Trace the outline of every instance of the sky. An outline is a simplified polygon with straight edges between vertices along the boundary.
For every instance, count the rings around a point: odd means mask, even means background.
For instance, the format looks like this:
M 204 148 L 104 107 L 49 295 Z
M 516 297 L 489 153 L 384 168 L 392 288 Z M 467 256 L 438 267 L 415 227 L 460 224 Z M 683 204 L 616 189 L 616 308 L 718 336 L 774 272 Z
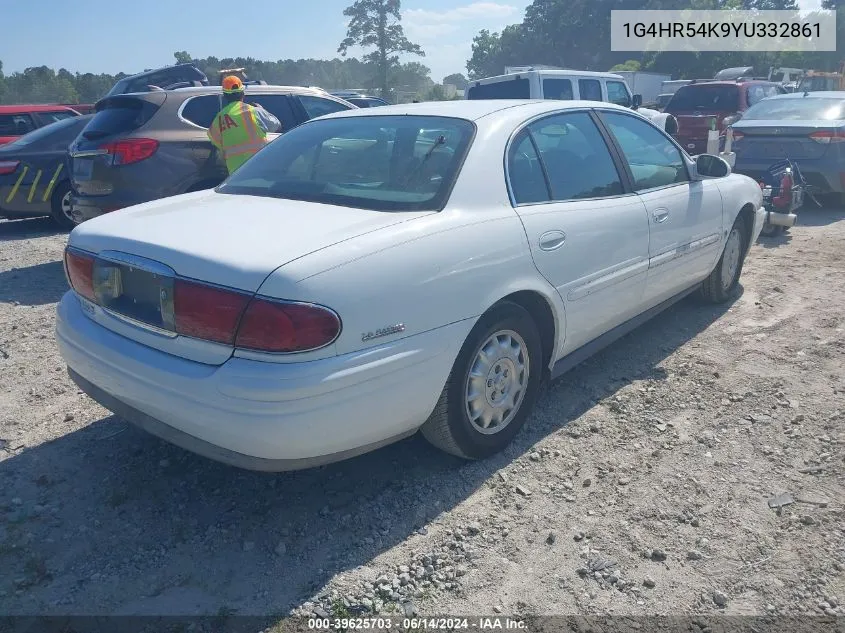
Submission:
M 174 63 L 173 52 L 185 50 L 195 58 L 251 57 L 262 60 L 339 57 L 336 48 L 345 35 L 346 21 L 343 11 L 353 0 L 312 0 L 308 2 L 273 0 L 145 0 L 136 3 L 131 0 L 43 0 L 31 6 L 28 2 L 3 2 L 2 21 L 14 29 L 4 29 L 0 44 L 0 57 L 5 74 L 40 65 L 77 72 L 131 73 Z M 421 45 L 427 56 L 414 59 L 430 67 L 435 82 L 454 72 L 466 73 L 465 63 L 470 58 L 472 37 L 481 29 L 496 31 L 522 20 L 528 0 L 402 0 L 402 23 L 408 39 Z M 817 8 L 822 0 L 798 0 L 802 8 Z M 360 51 L 350 50 L 349 56 L 360 56 Z

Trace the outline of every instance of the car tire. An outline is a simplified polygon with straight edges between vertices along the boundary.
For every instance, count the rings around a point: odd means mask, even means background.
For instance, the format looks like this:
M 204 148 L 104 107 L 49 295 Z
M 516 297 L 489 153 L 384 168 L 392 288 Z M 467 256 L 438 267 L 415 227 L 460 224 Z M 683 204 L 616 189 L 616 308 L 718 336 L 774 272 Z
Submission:
M 785 227 L 768 223 L 765 223 L 762 228 L 760 235 L 764 237 L 776 237 L 780 235 L 785 231 Z
M 70 205 L 71 187 L 69 182 L 65 181 L 56 186 L 51 198 L 51 216 L 56 224 L 61 228 L 67 230 L 71 230 L 80 223 L 72 216 L 72 208 Z
M 432 414 L 421 429 L 423 436 L 438 449 L 465 459 L 483 459 L 503 450 L 523 427 L 536 401 L 544 371 L 540 332 L 529 312 L 519 305 L 509 302 L 502 302 L 483 315 L 470 333 L 460 351 L 444 388 Z M 477 375 L 475 379 L 470 375 L 474 371 Z
M 748 239 L 748 229 L 742 217 L 737 217 L 727 237 L 723 251 L 715 268 L 702 284 L 700 291 L 701 296 L 706 302 L 716 304 L 725 303 L 733 297 L 737 289 L 744 262 Z

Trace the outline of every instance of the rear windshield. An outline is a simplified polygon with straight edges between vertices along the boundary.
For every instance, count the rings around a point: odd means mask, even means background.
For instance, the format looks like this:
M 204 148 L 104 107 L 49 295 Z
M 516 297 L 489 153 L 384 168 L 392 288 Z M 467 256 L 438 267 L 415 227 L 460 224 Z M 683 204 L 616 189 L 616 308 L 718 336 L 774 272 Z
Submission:
M 471 100 L 494 99 L 530 99 L 530 86 L 528 78 L 516 78 L 502 81 L 470 87 L 467 94 L 467 98 Z
M 82 136 L 87 139 L 92 140 L 112 135 L 129 133 L 139 128 L 148 122 L 159 108 L 159 106 L 141 99 L 126 97 L 116 97 L 98 105 L 98 110 L 83 131 Z
M 474 134 L 474 124 L 467 120 L 444 117 L 402 116 L 359 116 L 312 121 L 292 130 L 275 140 L 246 163 L 216 190 L 220 193 L 250 195 L 314 202 L 381 211 L 420 211 L 439 210 L 445 205 Z
M 797 97 L 784 99 L 770 99 L 760 102 L 747 110 L 741 120 L 840 120 L 845 118 L 845 100 L 834 98 L 814 98 L 810 97 L 804 98 Z
M 739 110 L 739 86 L 717 84 L 713 85 L 700 84 L 681 87 L 673 96 L 665 109 L 670 112 L 699 111 L 709 111 L 734 112 Z

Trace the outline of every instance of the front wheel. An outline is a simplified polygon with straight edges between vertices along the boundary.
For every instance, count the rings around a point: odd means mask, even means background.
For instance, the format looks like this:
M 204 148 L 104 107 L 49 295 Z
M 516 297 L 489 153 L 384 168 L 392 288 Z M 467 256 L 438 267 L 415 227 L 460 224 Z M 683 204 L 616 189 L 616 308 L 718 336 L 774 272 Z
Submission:
M 745 257 L 745 251 L 748 240 L 748 230 L 745 223 L 741 217 L 737 218 L 728 235 L 723 252 L 716 266 L 709 276 L 702 284 L 700 293 L 707 302 L 719 304 L 727 301 L 732 298 L 738 285 Z
M 466 459 L 481 459 L 499 452 L 509 444 L 524 425 L 536 400 L 543 371 L 541 338 L 535 322 L 526 309 L 508 301 L 493 308 L 479 320 L 464 343 L 434 411 L 421 430 L 426 439 L 441 450 Z

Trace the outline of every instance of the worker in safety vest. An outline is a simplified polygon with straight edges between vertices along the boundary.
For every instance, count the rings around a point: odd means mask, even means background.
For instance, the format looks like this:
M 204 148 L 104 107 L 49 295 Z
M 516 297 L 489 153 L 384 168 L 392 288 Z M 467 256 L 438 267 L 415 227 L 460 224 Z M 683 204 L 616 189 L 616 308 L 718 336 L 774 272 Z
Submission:
M 213 144 L 222 152 L 229 174 L 236 170 L 267 143 L 266 134 L 279 131 L 281 127 L 279 120 L 260 106 L 244 103 L 244 85 L 241 79 L 236 76 L 226 76 L 222 84 L 225 105 L 215 118 L 208 130 L 208 136 Z

